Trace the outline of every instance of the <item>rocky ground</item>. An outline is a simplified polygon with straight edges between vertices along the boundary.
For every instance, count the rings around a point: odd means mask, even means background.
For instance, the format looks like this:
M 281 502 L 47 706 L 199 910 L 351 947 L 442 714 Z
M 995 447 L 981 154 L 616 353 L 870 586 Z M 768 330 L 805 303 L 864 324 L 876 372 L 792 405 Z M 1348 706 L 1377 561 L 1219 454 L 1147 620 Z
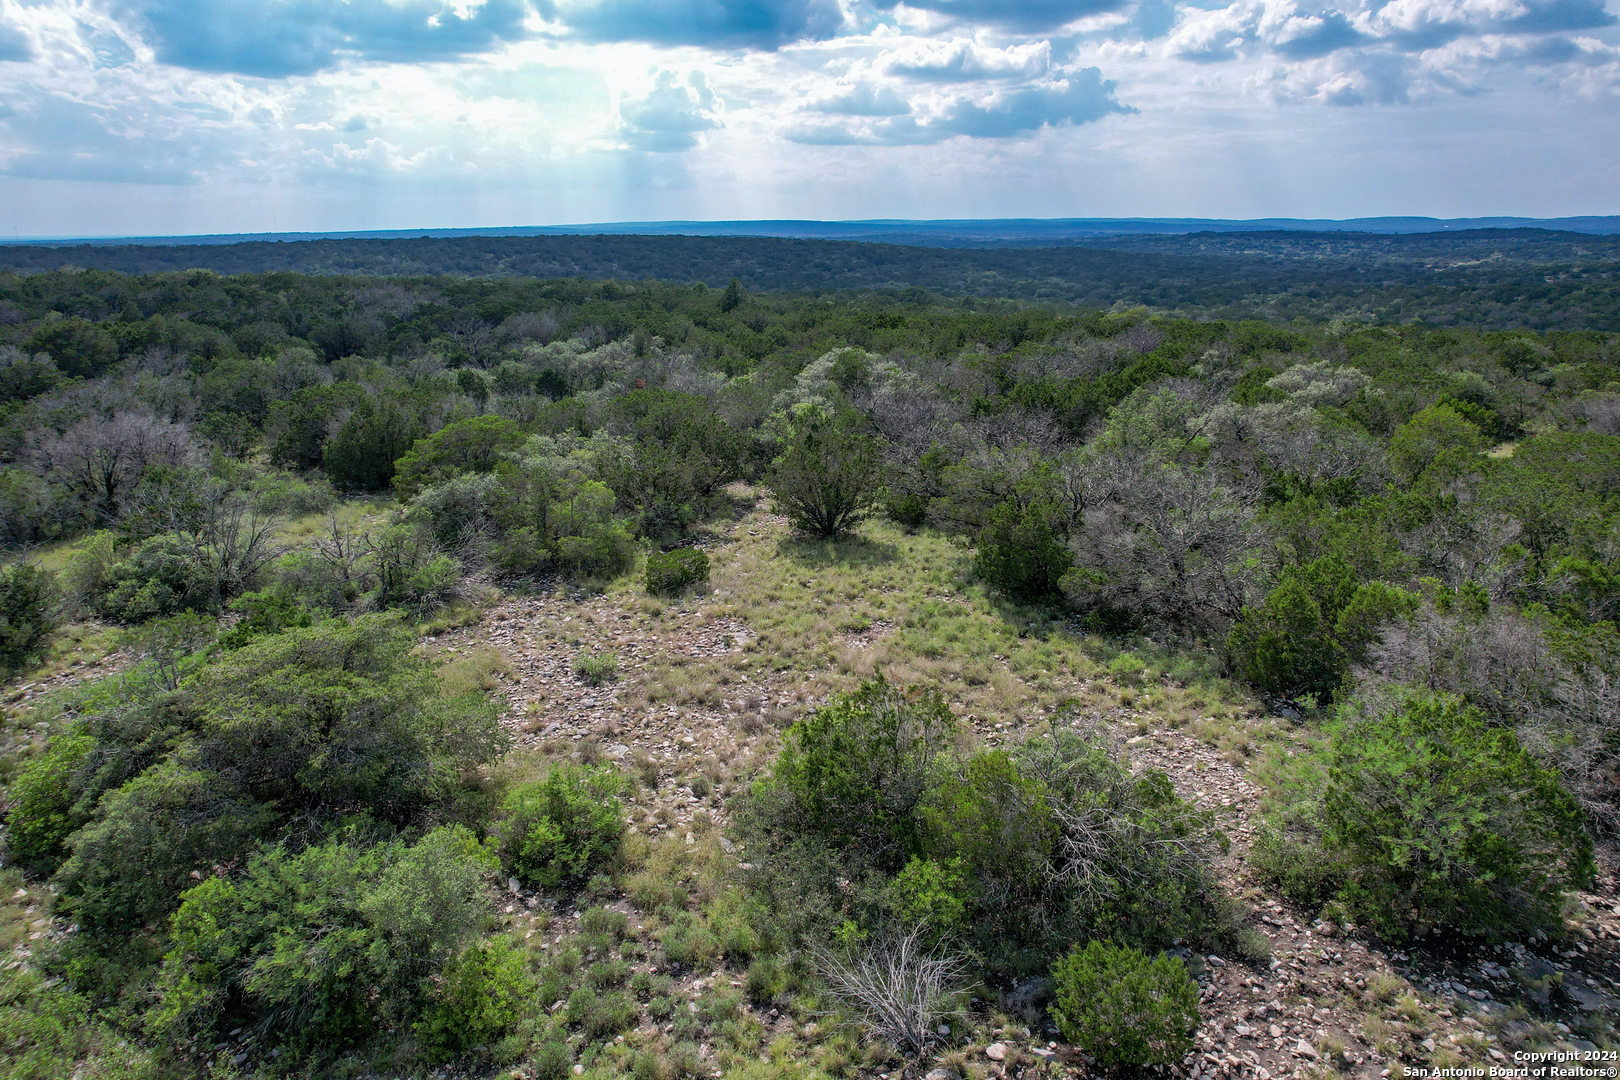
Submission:
M 1272 1078 L 1339 1074 L 1375 1078 L 1450 1067 L 1505 1068 L 1526 1051 L 1596 1051 L 1620 1002 L 1620 897 L 1611 865 L 1572 915 L 1570 939 L 1467 948 L 1435 938 L 1399 949 L 1351 928 L 1319 922 L 1270 894 L 1246 864 L 1262 794 L 1233 756 L 1182 730 L 1153 730 L 1152 721 L 1119 709 L 1103 720 L 1116 723 L 1134 767 L 1164 769 L 1185 798 L 1214 811 L 1233 844 L 1218 868 L 1228 887 L 1254 909 L 1253 925 L 1269 942 L 1269 957 L 1189 956 L 1202 988 L 1203 1024 L 1182 1075 Z M 648 674 L 688 660 L 742 654 L 750 628 L 725 612 L 724 595 L 698 595 L 649 615 L 660 606 L 556 589 L 496 603 L 479 624 L 446 635 L 446 650 L 498 649 L 510 662 L 504 685 L 508 720 L 519 742 L 579 758 L 623 761 L 644 780 L 630 825 L 653 836 L 670 832 L 694 842 L 693 830 L 724 829 L 723 795 L 769 759 L 779 727 L 817 702 L 803 698 L 795 673 L 740 672 L 705 703 L 649 704 L 644 690 Z M 1005 1076 L 1045 1061 L 1085 1069 L 1084 1055 L 1059 1045 L 1036 1009 L 1019 1026 L 1016 1002 L 1002 1002 L 1011 1009 L 943 1069 Z M 618 676 L 594 687 L 574 671 L 577 656 L 600 650 L 617 654 Z M 756 513 L 711 538 L 711 548 L 782 527 L 780 520 Z M 985 742 L 1018 739 L 1020 725 L 972 721 Z M 857 648 L 889 631 L 878 623 L 843 642 Z M 567 928 L 566 914 L 548 930 L 560 942 Z M 792 1022 L 780 1015 L 763 1017 L 770 1027 Z

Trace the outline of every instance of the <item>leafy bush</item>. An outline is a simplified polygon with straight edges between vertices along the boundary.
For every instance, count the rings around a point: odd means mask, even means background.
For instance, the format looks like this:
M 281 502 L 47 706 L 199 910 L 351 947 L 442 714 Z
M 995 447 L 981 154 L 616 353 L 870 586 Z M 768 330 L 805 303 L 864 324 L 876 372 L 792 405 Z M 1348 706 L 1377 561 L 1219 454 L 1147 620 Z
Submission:
M 646 591 L 656 595 L 673 595 L 688 586 L 708 581 L 710 568 L 708 556 L 702 551 L 694 548 L 679 548 L 668 552 L 654 552 L 648 556 L 645 572 Z
M 580 1028 L 587 1039 L 593 1041 L 614 1035 L 632 1026 L 639 1014 L 639 1004 L 633 995 L 623 989 L 600 994 L 589 986 L 576 989 L 568 999 L 566 1016 L 569 1023 Z
M 1022 507 L 1009 500 L 993 510 L 986 525 L 978 534 L 975 569 L 982 578 L 996 588 L 1020 600 L 1041 601 L 1060 595 L 1059 581 L 1072 565 L 1073 556 L 1052 523 L 1056 509 L 1040 500 Z
M 449 967 L 444 996 L 429 1014 L 428 1031 L 445 1046 L 481 1026 L 510 1021 L 522 989 L 521 956 L 492 946 L 451 962 L 484 925 L 489 905 L 481 877 L 494 867 L 472 834 L 456 825 L 431 832 L 413 846 L 394 842 L 364 848 L 343 842 L 312 847 L 294 856 L 280 847 L 250 859 L 245 876 L 235 880 L 212 876 L 187 892 L 171 922 L 172 948 L 164 961 L 155 1023 L 159 1031 L 205 1036 L 247 1022 L 291 1044 L 312 1049 L 352 1044 L 385 1027 L 417 1019 L 434 975 Z
M 785 453 L 776 459 L 767 481 L 778 502 L 795 527 L 818 537 L 835 537 L 857 524 L 876 504 L 883 475 L 877 440 L 865 431 L 865 419 L 857 414 L 844 413 L 830 418 L 814 406 L 804 406 L 795 417 Z
M 230 630 L 220 636 L 220 644 L 228 648 L 239 648 L 259 636 L 281 633 L 285 630 L 312 626 L 314 619 L 312 612 L 292 597 L 280 592 L 266 590 L 243 595 L 231 606 L 243 615 Z
M 528 974 L 524 954 L 504 938 L 495 938 L 470 948 L 445 968 L 436 995 L 416 1026 L 417 1035 L 432 1056 L 442 1060 L 501 1037 L 521 1018 L 535 986 Z
M 255 499 L 261 512 L 295 517 L 329 511 L 337 500 L 329 480 L 317 474 L 307 479 L 287 473 L 272 473 L 258 479 L 253 488 Z
M 66 855 L 66 839 L 87 820 L 77 808 L 71 780 L 86 758 L 94 741 L 83 732 L 68 732 L 52 737 L 44 752 L 29 760 L 10 787 L 12 805 L 7 821 L 7 849 L 11 860 L 37 872 L 52 872 Z
M 581 576 L 611 576 L 624 572 L 633 562 L 635 551 L 633 538 L 624 523 L 612 516 L 615 495 L 600 482 L 590 481 L 583 484 L 564 501 L 552 505 L 550 518 L 556 534 L 553 543 L 555 563 L 566 571 Z
M 1135 775 L 1098 739 L 1065 727 L 1014 749 L 950 756 L 954 722 L 940 698 L 923 690 L 899 691 L 880 679 L 835 700 L 789 728 L 773 777 L 755 784 L 735 813 L 738 835 L 758 869 L 752 878 L 768 909 L 796 935 L 829 936 L 841 922 L 860 934 L 923 924 L 934 941 L 947 934 L 972 951 L 986 978 L 1020 979 L 1046 970 L 1055 956 L 1077 939 L 1110 934 L 1149 946 L 1220 935 L 1227 927 L 1226 905 L 1208 870 L 1210 848 L 1220 841 L 1207 816 L 1179 799 L 1165 774 L 1149 771 Z
M 623 988 L 629 976 L 629 966 L 623 959 L 601 961 L 592 965 L 586 972 L 585 981 L 587 985 L 596 990 L 603 991 Z
M 506 738 L 483 695 L 446 699 L 428 662 L 410 655 L 416 637 L 388 616 L 368 616 L 349 623 L 333 622 L 257 639 L 181 680 L 179 694 L 155 687 L 130 699 L 106 700 L 87 711 L 83 724 L 96 743 L 71 783 L 75 801 L 91 819 L 73 838 L 71 856 L 57 873 L 63 907 L 79 919 L 89 938 L 112 941 L 140 926 L 165 921 L 193 873 L 232 863 L 296 819 L 304 830 L 320 828 L 361 806 L 380 824 L 402 829 L 445 813 L 461 795 L 461 779 L 469 769 L 504 753 Z
M 529 1062 L 529 1070 L 536 1080 L 567 1080 L 571 1076 L 574 1063 L 574 1055 L 567 1043 L 558 1039 L 552 1039 L 541 1044 L 533 1053 Z
M 699 968 L 709 965 L 721 953 L 721 945 L 719 940 L 705 923 L 682 911 L 659 935 L 659 940 L 670 963 Z
M 1287 568 L 1261 606 L 1244 608 L 1227 638 L 1226 647 L 1236 674 L 1262 691 L 1288 699 L 1312 694 L 1318 701 L 1327 702 L 1340 685 L 1352 664 L 1361 662 L 1383 623 L 1417 609 L 1418 597 L 1378 582 L 1358 584 L 1353 569 L 1337 555 L 1326 555 L 1303 566 Z
M 1172 1065 L 1192 1049 L 1199 1022 L 1197 985 L 1180 961 L 1162 955 L 1154 959 L 1135 949 L 1093 940 L 1083 948 L 1077 947 L 1052 967 L 1055 999 L 1051 1012 L 1065 1038 L 1107 1065 Z
M 548 889 L 583 880 L 613 856 L 624 831 L 621 797 L 625 786 L 624 778 L 610 767 L 558 766 L 541 781 L 517 787 L 508 794 L 501 806 L 505 816 L 497 828 L 498 845 L 504 864 L 519 877 Z
M 394 486 L 402 498 L 408 498 L 422 488 L 441 483 L 463 473 L 487 473 L 494 469 L 502 454 L 518 449 L 524 438 L 516 423 L 510 419 L 489 415 L 479 415 L 452 422 L 433 434 L 415 441 L 411 448 L 395 462 Z
M 601 934 L 616 942 L 624 937 L 628 923 L 628 918 L 624 913 L 603 907 L 592 907 L 580 915 L 580 931 L 586 934 Z
M 1405 933 L 1422 926 L 1438 926 L 1498 939 L 1558 926 L 1562 894 L 1585 883 L 1593 874 L 1592 845 L 1583 830 L 1583 815 L 1554 772 L 1539 765 L 1509 730 L 1491 727 L 1480 712 L 1448 696 L 1413 694 L 1392 710 L 1339 728 L 1324 754 L 1325 782 L 1321 795 L 1322 845 L 1341 860 L 1347 875 L 1340 897 L 1360 919 L 1387 933 Z
M 917 843 L 915 812 L 928 785 L 932 761 L 956 723 L 940 694 L 920 687 L 895 688 L 880 675 L 853 693 L 840 695 L 788 729 L 772 778 L 756 787 L 755 798 L 771 805 L 777 828 L 801 837 L 814 837 L 834 850 L 854 850 L 864 862 L 897 872 Z
M 578 655 L 573 664 L 574 671 L 588 686 L 597 687 L 617 676 L 617 657 L 611 652 L 586 652 Z
M 135 623 L 184 611 L 212 611 L 220 599 L 221 580 L 214 567 L 198 559 L 195 552 L 186 550 L 172 535 L 152 536 L 121 555 L 116 554 L 110 534 L 100 534 L 80 550 L 68 575 L 78 586 L 77 598 L 99 616 L 114 622 Z
M 0 666 L 15 666 L 41 653 L 56 626 L 60 593 L 54 573 L 27 562 L 19 562 L 0 568 Z

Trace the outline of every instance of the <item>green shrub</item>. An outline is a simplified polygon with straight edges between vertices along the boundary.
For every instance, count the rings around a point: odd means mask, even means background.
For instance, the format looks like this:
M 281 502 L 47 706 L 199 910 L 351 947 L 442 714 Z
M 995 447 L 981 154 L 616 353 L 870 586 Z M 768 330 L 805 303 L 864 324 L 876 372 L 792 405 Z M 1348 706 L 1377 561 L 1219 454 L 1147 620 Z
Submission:
M 633 1025 L 639 1013 L 639 1005 L 634 996 L 623 989 L 600 994 L 589 986 L 577 989 L 569 998 L 566 1009 L 566 1016 L 569 1023 L 580 1028 L 587 1039 L 593 1041 L 617 1034 Z
M 646 589 L 648 593 L 659 595 L 672 595 L 689 586 L 709 580 L 710 564 L 707 554 L 697 548 L 679 548 L 668 552 L 653 552 L 647 559 L 645 574 Z
M 882 478 L 882 463 L 877 440 L 868 433 L 869 422 L 860 414 L 846 411 L 832 418 L 811 404 L 796 411 L 785 451 L 775 460 L 767 480 L 779 506 L 797 528 L 818 537 L 833 538 L 853 527 L 877 504 Z
M 1050 1010 L 1065 1038 L 1107 1065 L 1172 1065 L 1192 1049 L 1199 1022 L 1197 985 L 1180 962 L 1167 956 L 1151 958 L 1138 950 L 1094 940 L 1083 948 L 1077 947 L 1052 967 L 1055 1001 Z
M 504 938 L 496 938 L 469 949 L 444 969 L 442 980 L 433 999 L 416 1025 L 416 1034 L 433 1059 L 444 1060 L 480 1045 L 487 1045 L 507 1033 L 521 1017 L 535 987 L 527 971 L 524 954 Z
M 745 979 L 744 990 L 749 1000 L 757 1006 L 763 1006 L 775 999 L 784 990 L 785 982 L 780 963 L 775 958 L 762 956 L 754 959 L 749 968 Z
M 69 571 L 77 599 L 98 616 L 114 622 L 135 623 L 184 611 L 214 611 L 225 596 L 220 572 L 196 551 L 185 547 L 172 535 L 151 536 L 120 555 L 115 552 L 111 534 L 99 534 L 82 548 Z
M 1353 664 L 1361 662 L 1384 622 L 1416 610 L 1417 597 L 1379 582 L 1358 584 L 1353 569 L 1336 555 L 1327 555 L 1301 566 L 1287 568 L 1259 607 L 1244 607 L 1228 636 L 1226 647 L 1234 673 L 1263 692 L 1284 698 L 1311 696 L 1324 703 L 1330 699 Z
M 1072 565 L 1073 555 L 1052 523 L 1057 511 L 1050 504 L 1037 500 L 1021 507 L 1010 500 L 991 511 L 988 521 L 977 537 L 976 572 L 989 584 L 1015 598 L 1031 601 L 1041 601 L 1060 595 L 1059 581 Z
M 618 669 L 617 658 L 615 654 L 608 652 L 583 652 L 576 657 L 573 664 L 574 672 L 589 686 L 596 687 L 616 677 Z
M 574 1055 L 566 1042 L 553 1038 L 541 1044 L 533 1053 L 529 1061 L 529 1071 L 536 1080 L 570 1080 L 574 1063 Z
M 92 939 L 112 942 L 143 926 L 165 922 L 195 872 L 236 863 L 294 819 L 306 833 L 361 807 L 385 830 L 417 827 L 446 814 L 465 790 L 460 779 L 503 752 L 507 741 L 490 704 L 481 694 L 446 699 L 428 662 L 410 654 L 417 637 L 388 616 L 369 616 L 261 637 L 195 671 L 169 664 L 184 686 L 179 694 L 160 686 L 88 709 L 82 723 L 96 740 L 94 761 L 75 775 L 74 794 L 92 818 L 75 836 L 70 857 L 57 873 L 63 902 Z
M 582 933 L 603 935 L 612 941 L 616 942 L 624 937 L 628 923 L 628 918 L 624 913 L 601 907 L 592 907 L 580 915 L 580 928 Z
M 317 475 L 307 479 L 288 473 L 272 473 L 259 478 L 253 486 L 256 505 L 262 513 L 284 515 L 293 517 L 326 512 L 335 504 L 336 496 L 330 484 L 325 477 Z
M 310 627 L 314 620 L 313 613 L 295 598 L 281 592 L 265 590 L 243 595 L 231 606 L 243 615 L 230 630 L 220 636 L 219 643 L 228 649 L 242 647 L 258 636 L 277 634 L 289 629 Z
M 1539 765 L 1509 730 L 1491 727 L 1480 712 L 1449 696 L 1414 693 L 1393 709 L 1338 729 L 1325 753 L 1326 783 L 1321 796 L 1322 842 L 1347 868 L 1341 899 L 1361 919 L 1387 933 L 1405 933 L 1422 926 L 1437 926 L 1468 934 L 1504 938 L 1560 926 L 1559 907 L 1566 891 L 1583 886 L 1593 874 L 1592 846 L 1583 829 L 1583 815 L 1554 772 Z
M 442 483 L 464 473 L 487 473 L 492 471 L 503 454 L 516 450 L 525 439 L 514 420 L 488 415 L 479 415 L 453 422 L 431 435 L 416 440 L 409 451 L 396 461 L 393 482 L 402 499 L 407 499 L 423 488 Z
M 156 1029 L 170 1036 L 210 1036 L 222 1028 L 252 1023 L 277 1038 L 305 1048 L 339 1046 L 358 1041 L 382 1027 L 416 1021 L 432 976 L 443 970 L 484 926 L 489 906 L 481 876 L 493 868 L 477 840 L 462 827 L 433 830 L 414 846 L 396 842 L 365 848 L 343 842 L 308 848 L 295 856 L 280 847 L 251 859 L 241 879 L 209 878 L 188 891 L 170 923 L 172 947 L 159 980 L 161 998 L 153 1017 Z M 446 987 L 454 997 L 436 1012 L 435 1037 L 450 1041 L 509 1013 L 521 988 L 521 956 L 486 950 L 471 957 Z M 476 988 L 489 1010 L 484 1012 L 462 1008 Z
M 513 789 L 501 804 L 505 818 L 497 828 L 498 846 L 505 866 L 521 878 L 547 888 L 555 888 L 566 882 L 581 882 L 613 856 L 625 829 L 621 799 L 625 785 L 623 777 L 612 768 L 563 765 L 553 770 L 545 779 Z
M 693 917 L 690 913 L 682 912 L 666 927 L 659 932 L 659 941 L 670 963 L 697 968 L 707 967 L 719 956 L 721 949 L 720 941 L 705 923 Z
M 585 978 L 586 984 L 595 990 L 602 991 L 622 988 L 627 981 L 629 974 L 629 966 L 623 959 L 601 961 L 594 964 L 587 970 Z
M 68 837 L 88 819 L 75 807 L 76 797 L 71 781 L 94 745 L 94 740 L 84 733 L 61 733 L 51 739 L 44 752 L 29 761 L 11 785 L 10 795 L 13 802 L 7 821 L 7 850 L 12 861 L 37 872 L 52 872 L 67 855 L 65 843 Z
M 60 593 L 54 573 L 27 562 L 18 562 L 0 569 L 0 667 L 14 667 L 41 654 L 56 626 Z
M 850 849 L 897 872 L 918 842 L 914 813 L 928 785 L 932 761 L 955 726 L 954 718 L 937 690 L 892 687 L 881 675 L 849 694 L 842 694 L 789 728 L 772 778 L 756 788 L 755 797 L 771 804 L 779 827 L 799 836 L 813 836 L 835 849 Z

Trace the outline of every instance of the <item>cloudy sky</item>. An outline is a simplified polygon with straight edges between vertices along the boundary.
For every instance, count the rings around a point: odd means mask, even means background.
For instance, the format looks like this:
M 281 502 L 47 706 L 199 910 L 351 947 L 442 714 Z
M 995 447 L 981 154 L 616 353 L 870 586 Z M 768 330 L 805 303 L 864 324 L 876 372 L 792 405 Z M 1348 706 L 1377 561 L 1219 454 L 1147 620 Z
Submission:
M 0 0 L 0 232 L 38 236 L 491 226 L 658 219 L 1130 216 L 1558 215 L 1620 212 L 1620 0 L 629 0 Z

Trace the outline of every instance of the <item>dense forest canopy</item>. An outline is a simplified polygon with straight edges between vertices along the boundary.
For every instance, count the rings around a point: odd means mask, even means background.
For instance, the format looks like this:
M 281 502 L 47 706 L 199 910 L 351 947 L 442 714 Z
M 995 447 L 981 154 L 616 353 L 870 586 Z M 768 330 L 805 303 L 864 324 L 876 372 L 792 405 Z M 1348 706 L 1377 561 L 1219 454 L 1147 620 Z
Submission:
M 296 273 L 388 276 L 433 275 L 648 280 L 722 287 L 734 277 L 751 290 L 818 293 L 922 288 L 946 297 L 1004 298 L 1098 308 L 1139 304 L 1166 315 L 1325 321 L 1344 317 L 1381 324 L 1421 323 L 1479 328 L 1620 329 L 1620 237 L 1529 229 L 1470 230 L 1398 236 L 1350 233 L 1257 232 L 1089 238 L 1067 246 L 947 248 L 812 239 L 631 235 L 350 239 L 169 246 L 0 246 L 0 269 L 28 274 L 70 267 L 144 274 L 204 268 L 227 274 Z
M 336 273 L 46 269 L 0 276 L 0 538 L 16 557 L 0 573 L 0 656 L 15 674 L 47 670 L 66 640 L 116 634 L 121 674 L 70 681 L 36 710 L 11 714 L 5 773 L 7 887 L 51 909 L 52 937 L 6 973 L 7 1045 L 36 1055 L 11 1075 L 424 1075 L 432 1067 L 661 1080 L 775 1069 L 850 1075 L 1011 1032 L 1060 1034 L 1103 1065 L 1190 1064 L 1202 1010 L 1227 1007 L 1199 956 L 1221 953 L 1274 972 L 1245 887 L 1216 870 L 1232 843 L 1196 791 L 1122 756 L 1104 714 L 1148 730 L 1156 709 L 1181 708 L 1267 792 L 1243 865 L 1299 911 L 1399 943 L 1446 932 L 1462 947 L 1557 938 L 1620 831 L 1620 336 L 1612 332 L 1614 240 L 1524 237 L 1524 257 L 1437 266 L 1479 238 L 1397 238 L 1378 250 L 1376 287 L 1344 284 L 1368 239 L 1285 237 L 1287 263 L 1241 270 L 1253 238 L 1220 236 L 1238 255 L 927 251 L 768 241 L 613 238 L 319 243 L 282 249 Z M 555 678 L 602 704 L 615 680 L 636 636 L 731 604 L 715 644 L 687 650 L 600 731 L 567 730 L 576 713 L 535 696 L 518 716 L 496 697 L 513 665 L 477 671 L 424 639 L 497 603 L 513 650 L 570 649 Z M 651 724 L 661 753 L 684 754 L 702 715 L 735 755 L 669 770 L 624 731 Z M 1129 269 L 1095 295 L 1032 270 Z M 878 632 L 890 671 L 829 643 Z M 1322 1008 L 1413 1009 L 1353 986 Z M 872 1003 L 882 971 L 901 979 L 910 1012 Z M 1276 727 L 1262 767 L 1239 716 Z M 1256 303 L 1311 318 L 1212 317 Z M 520 276 L 567 251 L 569 277 Z M 654 814 L 675 785 L 686 817 Z M 1268 273 L 1286 296 L 1252 300 Z

